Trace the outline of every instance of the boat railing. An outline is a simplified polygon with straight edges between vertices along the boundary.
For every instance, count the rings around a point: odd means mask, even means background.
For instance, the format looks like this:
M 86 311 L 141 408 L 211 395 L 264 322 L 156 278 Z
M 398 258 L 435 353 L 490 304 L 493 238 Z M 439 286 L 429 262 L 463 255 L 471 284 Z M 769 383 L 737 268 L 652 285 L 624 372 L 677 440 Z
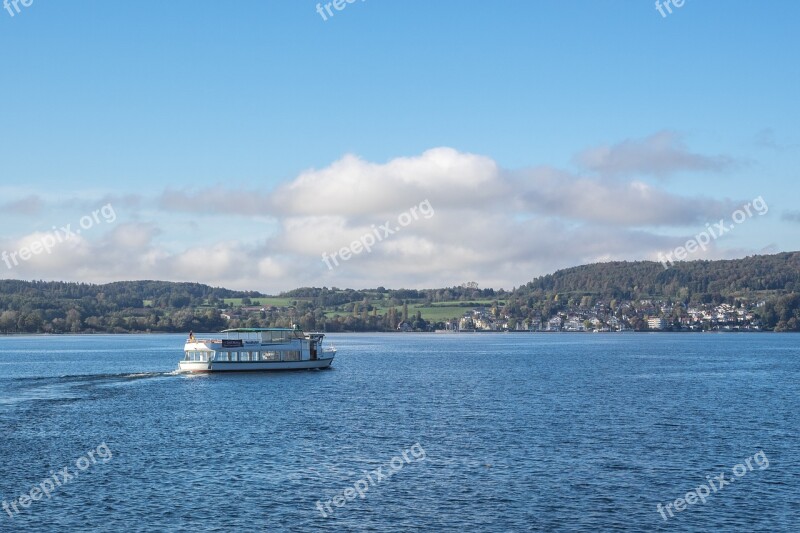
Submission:
M 189 342 L 206 344 L 211 343 L 221 343 L 223 339 L 209 339 L 205 338 L 201 339 L 195 338 L 190 338 L 186 340 Z
M 295 340 L 308 340 L 306 339 L 288 338 L 268 340 L 249 339 L 251 340 L 243 339 L 215 339 L 205 338 L 201 339 L 195 338 L 191 338 L 186 341 L 187 343 L 214 344 L 222 344 L 225 342 L 237 342 L 241 340 L 241 346 L 254 346 L 275 345 L 290 344 Z

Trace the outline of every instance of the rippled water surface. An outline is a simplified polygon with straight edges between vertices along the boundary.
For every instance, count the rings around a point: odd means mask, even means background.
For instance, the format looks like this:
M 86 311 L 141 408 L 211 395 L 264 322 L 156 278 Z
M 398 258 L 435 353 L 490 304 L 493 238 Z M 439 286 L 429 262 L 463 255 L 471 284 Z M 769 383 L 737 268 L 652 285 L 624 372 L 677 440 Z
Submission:
M 191 376 L 174 373 L 185 336 L 64 336 L 0 338 L 0 499 L 18 506 L 0 514 L 0 531 L 694 531 L 800 531 L 800 385 L 800 336 L 757 334 L 547 334 L 399 335 L 328 335 L 339 351 L 332 370 L 266 374 Z M 732 479 L 732 467 L 763 452 L 742 477 L 665 520 L 657 510 L 723 472 Z M 31 491 L 66 468 L 72 476 L 46 496 Z M 41 498 L 21 507 L 22 494 Z

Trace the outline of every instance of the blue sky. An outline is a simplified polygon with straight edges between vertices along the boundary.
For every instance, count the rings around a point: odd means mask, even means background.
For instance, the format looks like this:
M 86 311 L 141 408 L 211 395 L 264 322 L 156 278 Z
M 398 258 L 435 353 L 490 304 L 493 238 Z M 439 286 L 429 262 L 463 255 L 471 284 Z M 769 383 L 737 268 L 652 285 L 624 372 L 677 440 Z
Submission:
M 754 217 L 688 259 L 728 257 L 799 249 L 800 196 L 796 178 L 800 151 L 796 22 L 800 6 L 793 2 L 689 1 L 663 18 L 652 2 L 572 1 L 438 2 L 359 0 L 323 21 L 313 1 L 34 2 L 30 6 L 0 10 L 0 41 L 4 103 L 0 111 L 0 248 L 11 253 L 110 202 L 117 216 L 56 247 L 0 270 L 5 278 L 95 281 L 147 278 L 189 280 L 273 292 L 301 285 L 438 287 L 473 281 L 505 289 L 561 267 L 609 259 L 651 259 L 680 245 L 747 201 L 762 197 L 770 212 Z M 331 270 L 320 259 L 427 199 L 436 210 L 434 218 L 422 219 Z

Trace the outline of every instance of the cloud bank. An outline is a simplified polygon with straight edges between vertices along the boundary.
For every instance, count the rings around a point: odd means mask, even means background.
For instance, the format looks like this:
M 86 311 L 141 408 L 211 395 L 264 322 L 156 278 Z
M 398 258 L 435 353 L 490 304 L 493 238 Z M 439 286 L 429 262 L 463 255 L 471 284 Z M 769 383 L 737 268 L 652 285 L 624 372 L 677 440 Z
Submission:
M 8 269 L 2 262 L 3 277 L 101 282 L 125 279 L 187 280 L 273 293 L 300 286 L 397 287 L 440 287 L 476 280 L 483 286 L 510 288 L 558 268 L 596 261 L 650 259 L 682 242 L 704 224 L 726 216 L 741 203 L 730 200 L 680 195 L 645 181 L 643 175 L 661 177 L 684 170 L 720 172 L 734 160 L 723 156 L 710 157 L 690 152 L 675 134 L 663 131 L 650 137 L 584 151 L 576 156 L 583 170 L 576 172 L 545 166 L 507 170 L 488 156 L 463 152 L 447 147 L 434 148 L 417 155 L 373 163 L 350 153 L 323 168 L 307 170 L 277 187 L 244 189 L 221 185 L 189 191 L 168 187 L 152 198 L 134 195 L 115 197 L 120 220 L 112 226 L 75 239 Z M 333 254 L 387 223 L 397 231 L 331 269 L 322 260 L 322 254 Z M 426 200 L 436 213 L 400 227 L 397 217 Z M 24 235 L 0 240 L 0 249 L 14 252 L 36 238 L 39 227 Z M 41 212 L 41 199 L 30 196 L 12 204 L 21 212 Z M 703 258 L 724 257 L 726 252 L 712 247 Z
M 583 168 L 601 175 L 613 177 L 646 176 L 653 176 L 663 179 L 680 172 L 720 172 L 730 169 L 735 163 L 734 159 L 725 155 L 710 156 L 691 152 L 684 143 L 681 136 L 675 132 L 664 130 L 643 139 L 626 140 L 617 144 L 600 146 L 588 149 L 578 154 L 576 160 Z

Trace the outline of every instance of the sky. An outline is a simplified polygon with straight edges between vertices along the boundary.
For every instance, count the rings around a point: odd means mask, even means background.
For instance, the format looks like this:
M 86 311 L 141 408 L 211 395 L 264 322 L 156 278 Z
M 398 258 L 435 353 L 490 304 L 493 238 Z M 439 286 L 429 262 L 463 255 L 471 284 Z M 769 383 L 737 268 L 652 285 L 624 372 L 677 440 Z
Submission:
M 700 260 L 800 250 L 800 64 L 799 3 L 786 0 L 664 3 L 602 0 L 473 1 L 363 0 L 335 5 L 302 0 L 214 2 L 209 0 L 34 2 L 10 2 L 0 10 L 0 258 L 0 278 L 100 282 L 142 279 L 187 281 L 274 294 L 301 286 L 368 288 L 438 288 L 476 281 L 479 286 L 510 289 L 561 268 L 610 260 Z

